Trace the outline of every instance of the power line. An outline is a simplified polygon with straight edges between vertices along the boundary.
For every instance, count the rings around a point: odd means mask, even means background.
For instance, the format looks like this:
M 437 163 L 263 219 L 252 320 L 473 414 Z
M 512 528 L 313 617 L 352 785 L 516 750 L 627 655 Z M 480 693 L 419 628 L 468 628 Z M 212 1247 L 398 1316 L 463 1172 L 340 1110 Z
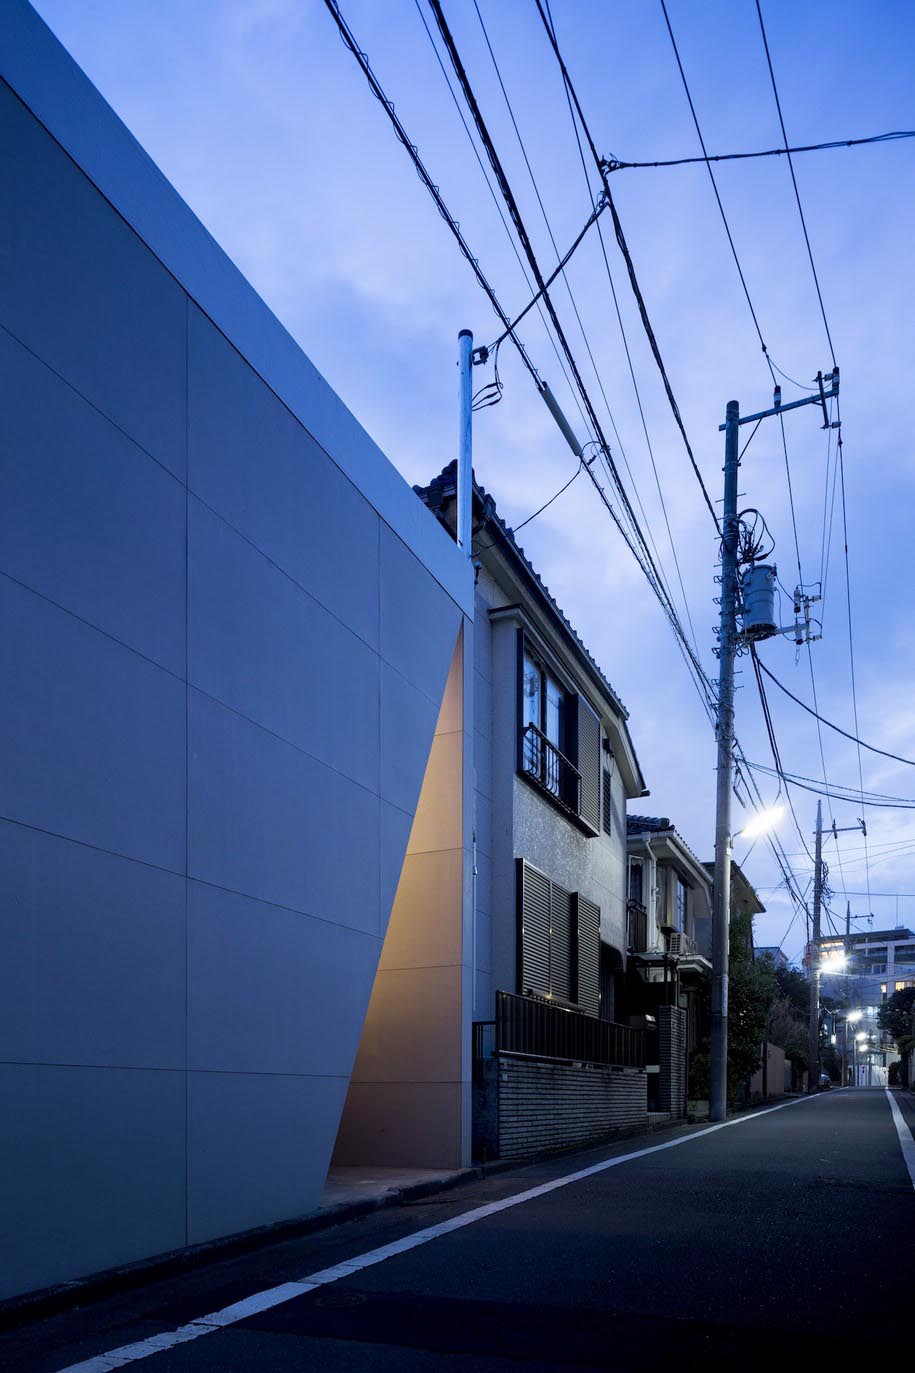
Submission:
M 682 165 L 788 156 L 794 154 L 859 146 L 915 138 L 915 131 L 894 131 L 867 137 L 827 141 L 810 145 L 777 148 L 757 151 L 711 155 L 705 153 L 700 157 L 695 156 L 651 161 L 625 161 L 614 158 L 605 159 L 606 171 L 611 172 L 627 169 L 637 169 L 671 167 Z
M 827 791 L 826 785 L 803 775 L 790 773 L 758 763 L 747 764 L 752 770 L 779 778 L 783 781 L 819 795 L 828 796 L 840 801 L 887 809 L 915 809 L 915 798 L 902 798 L 874 792 L 867 792 L 862 796 L 859 789 L 832 784 Z
M 805 217 L 796 178 L 769 47 L 760 4 L 760 0 L 756 0 L 756 7 L 762 39 L 786 154 L 810 264 L 832 361 L 834 368 L 837 362 L 813 255 Z
M 698 653 L 697 640 L 676 547 L 673 537 L 666 505 L 657 470 L 623 324 L 610 271 L 600 223 L 597 229 L 634 389 L 680 590 L 684 610 L 689 627 L 694 650 Z M 664 570 L 659 551 L 607 395 L 569 280 L 564 270 L 565 262 L 561 262 L 547 282 L 548 286 L 560 270 L 597 383 L 612 426 L 629 479 L 659 568 Z M 526 168 L 551 242 L 558 258 L 559 252 L 551 225 L 515 115 L 504 79 L 477 0 L 472 1 Z M 608 203 L 605 192 L 596 198 L 592 192 L 573 114 L 572 123 L 584 172 L 592 209 L 592 220 L 596 220 Z
M 846 731 L 818 713 L 793 693 L 766 667 L 764 663 L 760 662 L 761 669 L 774 683 L 788 697 L 804 710 L 832 730 L 865 749 L 903 764 L 915 767 L 915 761 L 869 744 L 860 739 L 856 735 Z
M 681 434 L 685 447 L 705 501 L 720 536 L 721 526 L 694 455 L 666 369 L 635 271 L 634 265 L 611 193 L 606 173 L 560 50 L 552 24 L 548 19 L 541 0 L 534 0 L 560 69 L 567 90 L 574 104 L 577 115 L 607 196 L 617 242 L 623 256 L 644 329 L 661 376 L 670 407 Z

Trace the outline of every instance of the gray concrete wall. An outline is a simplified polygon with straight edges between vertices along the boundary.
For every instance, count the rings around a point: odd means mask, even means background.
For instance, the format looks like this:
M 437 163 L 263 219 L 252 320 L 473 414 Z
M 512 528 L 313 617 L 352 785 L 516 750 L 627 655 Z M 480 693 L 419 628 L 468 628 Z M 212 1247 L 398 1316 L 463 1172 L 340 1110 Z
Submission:
M 0 225 L 0 463 L 0 603 L 5 670 L 0 678 L 0 1194 L 3 1297 L 309 1211 L 324 1183 L 458 632 L 473 603 L 466 562 L 25 4 L 8 0 L 0 37 L 0 172 L 6 193 Z M 470 1121 L 455 1121 L 459 1153 Z

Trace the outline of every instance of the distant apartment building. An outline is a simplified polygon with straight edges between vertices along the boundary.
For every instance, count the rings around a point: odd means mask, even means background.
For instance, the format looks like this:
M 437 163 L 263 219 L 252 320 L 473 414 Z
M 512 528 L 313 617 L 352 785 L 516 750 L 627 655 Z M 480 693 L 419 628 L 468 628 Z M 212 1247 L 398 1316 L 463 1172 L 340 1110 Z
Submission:
M 821 995 L 832 998 L 845 1010 L 862 1012 L 852 1031 L 843 1016 L 837 1017 L 837 1049 L 847 1048 L 846 1059 L 859 1085 L 885 1085 L 888 1066 L 898 1056 L 877 1022 L 878 1009 L 894 992 L 915 986 L 915 933 L 902 925 L 891 929 L 858 931 L 844 935 L 824 936 L 820 942 L 821 959 L 845 953 L 847 962 L 843 972 L 826 974 L 821 977 Z

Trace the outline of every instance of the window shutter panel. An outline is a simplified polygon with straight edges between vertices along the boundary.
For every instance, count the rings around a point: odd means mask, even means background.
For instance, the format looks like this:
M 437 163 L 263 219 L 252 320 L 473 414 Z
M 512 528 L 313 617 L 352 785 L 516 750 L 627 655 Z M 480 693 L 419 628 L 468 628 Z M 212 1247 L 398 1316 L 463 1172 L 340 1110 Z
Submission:
M 603 772 L 602 807 L 602 822 L 604 833 L 608 835 L 612 835 L 612 770 L 604 767 Z
M 573 1001 L 572 938 L 572 902 L 570 893 L 550 882 L 551 937 L 550 942 L 550 989 L 553 996 L 565 1001 Z
M 600 1003 L 599 995 L 600 983 L 600 908 L 579 893 L 576 897 L 577 931 L 577 1001 L 582 1010 L 595 1016 L 599 1015 Z
M 521 985 L 519 989 L 523 993 L 530 991 L 548 996 L 550 989 L 550 927 L 551 909 L 550 892 L 551 884 L 548 878 L 523 862 L 520 866 L 521 894 Z
M 578 697 L 578 758 L 577 765 L 581 776 L 579 810 L 580 815 L 596 832 L 601 829 L 601 762 L 600 755 L 601 733 L 599 720 L 583 698 Z

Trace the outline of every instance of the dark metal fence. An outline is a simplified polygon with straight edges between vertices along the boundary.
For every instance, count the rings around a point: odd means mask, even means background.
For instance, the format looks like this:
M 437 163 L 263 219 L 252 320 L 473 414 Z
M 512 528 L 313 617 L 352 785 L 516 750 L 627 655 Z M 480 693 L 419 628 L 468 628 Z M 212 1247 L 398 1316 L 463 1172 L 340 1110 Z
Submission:
M 473 1028 L 473 1047 L 475 1064 L 484 1058 L 490 1045 L 493 1051 L 619 1066 L 640 1068 L 645 1066 L 645 1031 L 600 1020 L 580 1012 L 567 1010 L 537 999 L 498 991 L 496 995 L 496 1021 L 475 1022 Z

